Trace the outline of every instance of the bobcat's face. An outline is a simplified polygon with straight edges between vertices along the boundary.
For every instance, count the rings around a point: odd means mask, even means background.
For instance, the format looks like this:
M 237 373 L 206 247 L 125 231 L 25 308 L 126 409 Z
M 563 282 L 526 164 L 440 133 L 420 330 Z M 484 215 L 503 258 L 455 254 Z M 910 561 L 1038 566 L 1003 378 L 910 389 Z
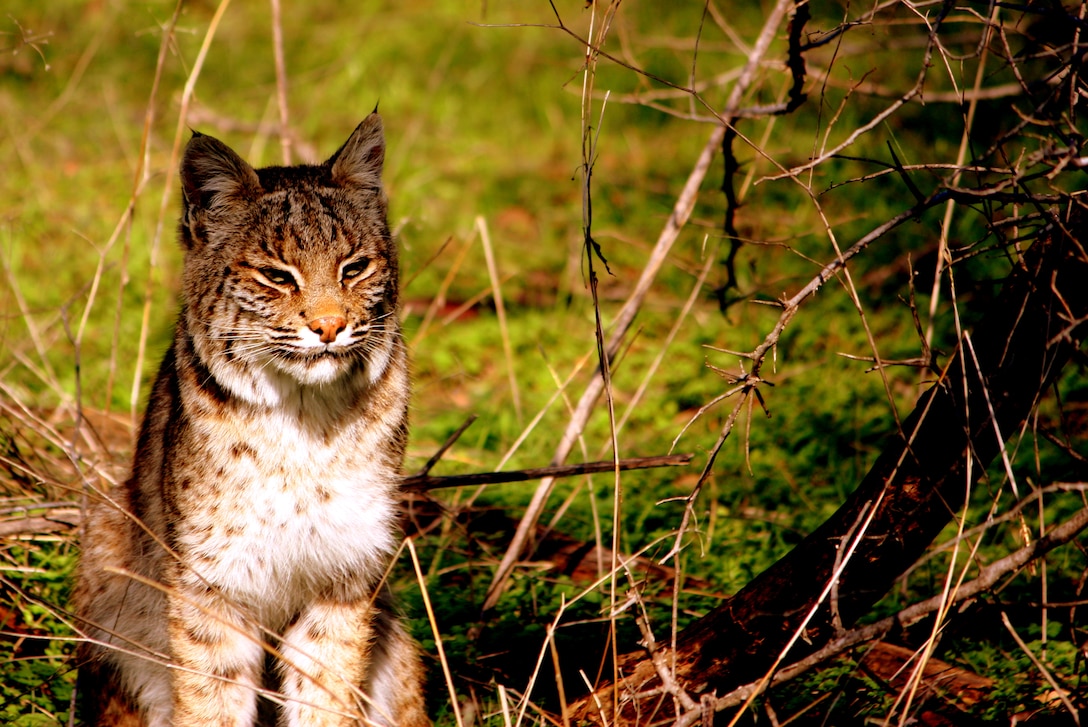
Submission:
M 202 358 L 212 373 L 243 370 L 247 375 L 276 372 L 305 385 L 325 385 L 351 372 L 364 371 L 368 379 L 375 382 L 388 364 L 398 336 L 396 250 L 387 227 L 379 174 L 384 147 L 379 124 L 375 132 L 369 118 L 325 165 L 255 170 L 211 137 L 197 137 L 190 144 L 183 169 L 186 197 L 181 236 L 187 248 L 185 278 L 187 327 Z
M 327 383 L 359 364 L 373 371 L 384 369 L 396 324 L 396 285 L 395 262 L 389 259 L 390 240 L 383 226 L 372 229 L 336 212 L 336 195 L 317 190 L 308 194 L 280 191 L 265 195 L 253 206 L 252 225 L 224 250 L 223 266 L 217 266 L 222 295 L 209 298 L 208 335 L 221 342 L 221 355 L 259 367 L 270 366 L 305 384 Z M 199 287 L 208 287 L 202 278 L 192 282 Z

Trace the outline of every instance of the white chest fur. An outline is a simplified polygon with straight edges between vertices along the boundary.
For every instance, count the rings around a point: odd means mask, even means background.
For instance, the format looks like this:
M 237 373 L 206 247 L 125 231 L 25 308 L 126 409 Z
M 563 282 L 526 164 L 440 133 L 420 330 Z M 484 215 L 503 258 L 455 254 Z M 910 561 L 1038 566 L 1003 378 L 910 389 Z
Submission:
M 349 425 L 320 434 L 296 417 L 275 409 L 258 415 L 218 417 L 193 423 L 200 441 L 206 444 L 207 460 L 199 466 L 206 480 L 198 484 L 200 495 L 186 499 L 184 531 L 179 531 L 179 544 L 191 554 L 198 574 L 237 602 L 255 610 L 268 623 L 289 617 L 296 607 L 323 593 L 357 591 L 378 578 L 394 546 L 392 530 L 396 476 L 377 454 L 388 434 L 380 428 Z

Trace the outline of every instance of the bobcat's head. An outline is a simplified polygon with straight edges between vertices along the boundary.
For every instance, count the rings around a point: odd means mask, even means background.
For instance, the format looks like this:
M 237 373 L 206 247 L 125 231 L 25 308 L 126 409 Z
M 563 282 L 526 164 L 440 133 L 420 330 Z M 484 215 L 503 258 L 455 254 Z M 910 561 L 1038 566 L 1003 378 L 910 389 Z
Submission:
M 251 390 L 276 384 L 325 385 L 361 373 L 372 383 L 378 381 L 400 344 L 397 311 L 398 275 L 396 249 L 386 222 L 386 203 L 381 180 L 385 146 L 380 117 L 374 112 L 358 126 L 346 143 L 323 164 L 254 169 L 226 145 L 209 136 L 194 133 L 180 167 L 184 201 L 179 236 L 186 251 L 184 290 L 186 299 L 185 326 L 199 357 L 218 382 L 237 395 L 261 398 Z

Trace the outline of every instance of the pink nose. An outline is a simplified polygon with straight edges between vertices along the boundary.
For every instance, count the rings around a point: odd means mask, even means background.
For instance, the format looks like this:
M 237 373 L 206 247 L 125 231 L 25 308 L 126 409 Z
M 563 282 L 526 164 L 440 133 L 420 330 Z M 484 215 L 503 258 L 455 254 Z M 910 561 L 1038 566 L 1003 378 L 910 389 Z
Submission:
M 347 322 L 345 318 L 341 316 L 325 316 L 309 321 L 308 328 L 319 335 L 321 342 L 326 343 L 330 343 L 334 341 L 339 333 L 346 328 Z

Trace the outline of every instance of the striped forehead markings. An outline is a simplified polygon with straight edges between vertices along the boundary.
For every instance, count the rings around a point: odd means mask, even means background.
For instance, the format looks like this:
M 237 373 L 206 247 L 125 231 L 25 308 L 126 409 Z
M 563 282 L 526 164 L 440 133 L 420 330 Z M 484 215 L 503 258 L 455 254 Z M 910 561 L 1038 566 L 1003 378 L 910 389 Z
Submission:
M 343 227 L 343 221 L 331 201 L 326 195 L 318 194 L 317 197 L 325 216 L 332 222 L 335 227 Z

